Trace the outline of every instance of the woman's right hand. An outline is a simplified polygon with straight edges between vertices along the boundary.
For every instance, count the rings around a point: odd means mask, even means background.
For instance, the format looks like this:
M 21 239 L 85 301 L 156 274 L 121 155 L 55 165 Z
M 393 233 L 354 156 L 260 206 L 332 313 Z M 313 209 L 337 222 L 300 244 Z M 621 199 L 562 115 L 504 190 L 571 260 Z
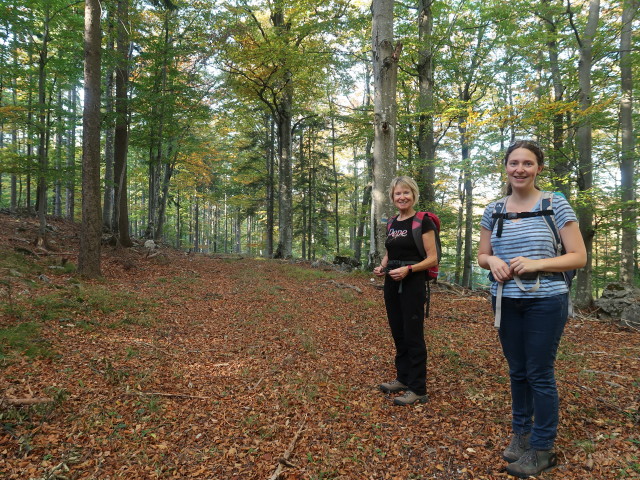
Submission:
M 509 265 L 497 256 L 490 256 L 486 258 L 488 265 L 494 279 L 499 282 L 504 282 L 513 279 L 513 277 Z
M 381 266 L 380 266 L 373 268 L 373 273 L 377 276 L 385 276 L 386 274 L 386 268 Z

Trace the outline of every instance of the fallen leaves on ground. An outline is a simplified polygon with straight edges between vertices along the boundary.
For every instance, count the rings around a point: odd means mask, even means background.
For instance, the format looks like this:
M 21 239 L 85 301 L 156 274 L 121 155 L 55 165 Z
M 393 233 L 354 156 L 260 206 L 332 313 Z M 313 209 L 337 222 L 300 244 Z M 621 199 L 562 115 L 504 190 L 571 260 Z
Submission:
M 391 396 L 381 394 L 376 385 L 394 377 L 392 344 L 378 280 L 367 274 L 315 269 L 305 263 L 226 256 L 189 255 L 163 247 L 155 256 L 140 247 L 123 250 L 103 247 L 103 280 L 79 282 L 73 274 L 51 273 L 45 281 L 36 277 L 25 283 L 3 271 L 15 306 L 27 297 L 33 300 L 25 318 L 42 317 L 42 340 L 55 355 L 28 357 L 19 353 L 3 358 L 0 391 L 7 398 L 53 397 L 53 403 L 29 407 L 1 407 L 0 470 L 6 479 L 358 479 L 509 479 L 500 456 L 510 433 L 509 381 L 486 296 L 479 292 L 456 293 L 437 286 L 432 292 L 431 317 L 426 320 L 425 333 L 429 351 L 427 404 L 413 407 L 394 407 Z M 569 322 L 558 355 L 557 376 L 561 398 L 561 422 L 557 444 L 560 465 L 539 479 L 595 479 L 640 478 L 639 392 L 640 374 L 640 333 L 579 316 Z M 3 247 L 10 250 L 28 236 L 34 222 L 2 215 Z M 51 236 L 74 263 L 78 239 L 74 225 L 59 221 Z M 48 294 L 67 299 L 73 308 L 45 315 L 50 304 L 34 302 Z M 86 288 L 103 292 L 111 308 L 78 302 Z M 41 254 L 35 262 L 52 262 L 50 257 Z M 16 321 L 5 314 L 1 327 Z

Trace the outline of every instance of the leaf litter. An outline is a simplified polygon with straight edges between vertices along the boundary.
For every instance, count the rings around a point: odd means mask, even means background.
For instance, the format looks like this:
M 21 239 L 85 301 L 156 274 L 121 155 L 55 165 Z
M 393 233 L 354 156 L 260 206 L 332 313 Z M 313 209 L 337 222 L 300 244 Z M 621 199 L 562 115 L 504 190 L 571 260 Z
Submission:
M 431 316 L 424 325 L 428 351 L 428 404 L 412 407 L 396 407 L 376 386 L 394 377 L 392 344 L 378 280 L 367 274 L 312 268 L 309 263 L 245 258 L 238 255 L 188 255 L 165 247 L 152 257 L 140 246 L 122 251 L 104 246 L 102 259 L 103 279 L 78 283 L 73 274 L 48 273 L 50 282 L 16 280 L 8 270 L 1 273 L 11 284 L 12 306 L 26 309 L 20 321 L 41 316 L 40 339 L 55 354 L 31 357 L 17 351 L 3 357 L 0 390 L 4 399 L 51 397 L 51 404 L 22 407 L 1 404 L 0 471 L 6 479 L 390 479 L 509 479 L 501 454 L 510 433 L 510 400 L 507 370 L 493 324 L 486 294 L 436 286 L 432 292 Z M 557 468 L 540 475 L 540 479 L 595 479 L 640 478 L 640 333 L 585 316 L 570 319 L 558 353 L 557 378 L 561 397 Z M 117 309 L 77 308 L 48 316 L 19 295 L 17 285 L 32 299 L 67 291 L 79 297 L 83 288 L 106 288 Z M 0 248 L 15 249 L 15 236 L 27 239 L 34 220 L 0 215 L 3 233 Z M 77 226 L 53 220 L 56 228 L 52 236 L 71 262 L 77 261 Z M 0 325 L 6 329 L 19 320 L 4 314 Z M 34 262 L 52 262 L 51 257 L 40 252 Z

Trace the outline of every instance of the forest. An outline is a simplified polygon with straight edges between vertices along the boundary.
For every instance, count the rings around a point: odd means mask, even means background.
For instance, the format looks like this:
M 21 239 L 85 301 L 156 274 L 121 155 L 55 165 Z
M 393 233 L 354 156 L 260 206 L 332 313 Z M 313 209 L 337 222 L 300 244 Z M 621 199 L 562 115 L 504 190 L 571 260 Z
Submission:
M 576 304 L 589 307 L 611 281 L 638 285 L 638 166 L 636 160 L 640 66 L 638 1 L 571 0 L 415 2 L 327 0 L 231 0 L 226 2 L 163 0 L 0 0 L 0 209 L 39 217 L 41 242 L 47 243 L 47 217 L 54 216 L 82 223 L 79 270 L 91 276 L 100 273 L 100 246 L 106 239 L 126 248 L 134 238 L 149 239 L 191 252 L 232 253 L 261 257 L 333 260 L 337 256 L 350 257 L 367 269 L 381 256 L 380 231 L 384 219 L 393 213 L 384 192 L 395 174 L 413 175 L 421 187 L 421 208 L 435 212 L 442 220 L 443 259 L 440 272 L 445 280 L 473 289 L 486 284 L 485 274 L 475 262 L 480 216 L 486 203 L 500 196 L 504 181 L 501 160 L 506 147 L 517 138 L 538 140 L 547 156 L 541 187 L 563 193 L 575 207 L 589 256 L 575 283 Z

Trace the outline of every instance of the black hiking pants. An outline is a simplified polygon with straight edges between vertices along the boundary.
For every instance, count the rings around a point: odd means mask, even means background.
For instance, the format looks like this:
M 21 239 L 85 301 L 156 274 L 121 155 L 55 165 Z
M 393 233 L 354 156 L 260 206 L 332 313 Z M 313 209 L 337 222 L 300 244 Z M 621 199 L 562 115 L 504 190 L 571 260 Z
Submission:
M 410 274 L 400 282 L 395 281 L 389 276 L 385 276 L 384 295 L 386 309 L 390 327 L 396 349 L 395 362 L 398 380 L 409 387 L 411 391 L 418 395 L 426 395 L 426 371 L 427 351 L 424 336 L 424 326 L 426 291 L 426 273 L 421 271 Z

